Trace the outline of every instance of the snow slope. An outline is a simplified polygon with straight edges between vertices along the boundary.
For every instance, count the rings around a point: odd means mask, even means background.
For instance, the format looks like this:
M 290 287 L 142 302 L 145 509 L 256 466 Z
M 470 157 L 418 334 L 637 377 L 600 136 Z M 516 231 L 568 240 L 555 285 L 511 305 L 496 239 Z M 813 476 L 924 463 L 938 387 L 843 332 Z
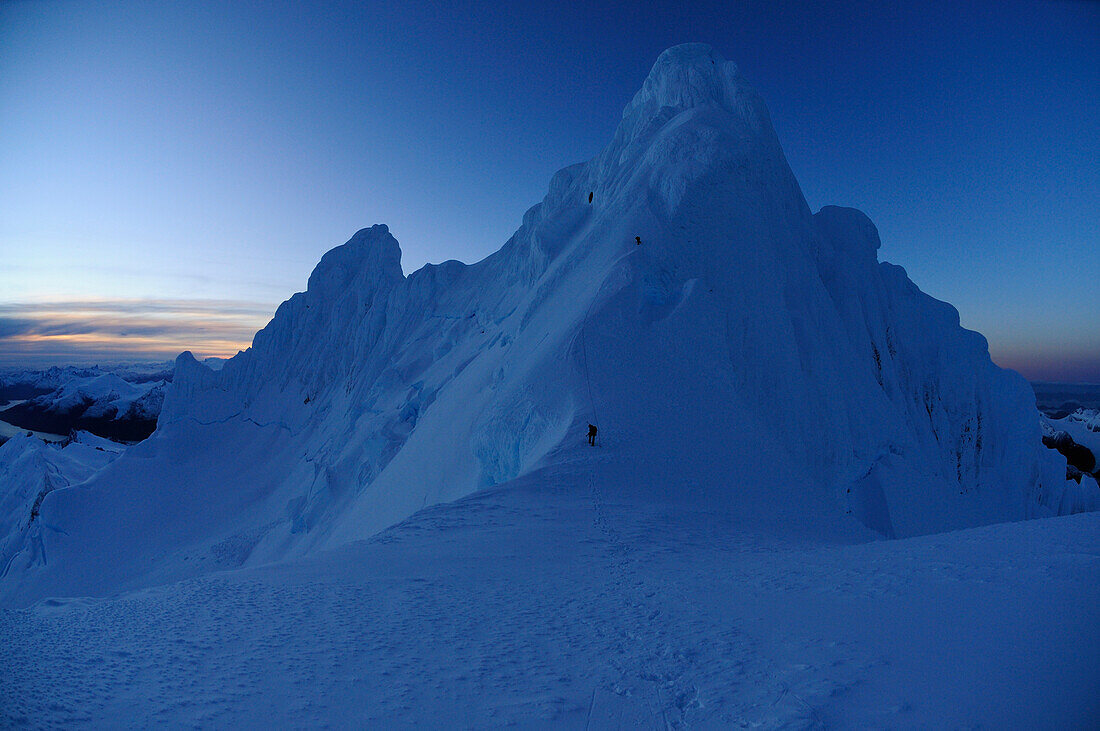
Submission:
M 956 310 L 921 293 L 899 267 L 877 262 L 878 234 L 858 210 L 828 207 L 812 215 L 784 158 L 763 103 L 734 66 L 706 46 L 691 43 L 662 53 L 602 154 L 554 175 L 547 195 L 499 252 L 471 266 L 451 261 L 402 276 L 399 245 L 384 225 L 365 229 L 323 257 L 302 292 L 285 302 L 249 348 L 214 371 L 182 354 L 155 435 L 79 488 L 52 492 L 42 503 L 43 526 L 33 526 L 0 587 L 0 596 L 18 605 L 49 595 L 99 595 L 204 573 L 212 566 L 256 565 L 366 538 L 424 508 L 510 481 L 561 460 L 589 422 L 598 423 L 608 461 L 600 476 L 608 499 L 720 512 L 735 522 L 790 539 L 848 543 L 878 536 L 899 537 L 1097 508 L 1098 491 L 1066 481 L 1064 460 L 1041 445 L 1032 392 L 1025 380 L 990 363 L 984 337 L 960 328 Z
M 64 445 L 48 443 L 36 437 L 22 434 L 13 437 L 0 445 L 0 556 L 10 557 L 15 555 L 38 518 L 41 502 L 50 491 L 81 483 L 121 455 L 126 447 L 85 432 L 77 432 Z M 10 567 L 6 560 L 0 566 L 0 576 L 5 575 Z
M 219 573 L 109 598 L 46 599 L 25 610 L 0 610 L 0 640 L 7 672 L 0 674 L 0 726 L 144 726 L 240 728 L 275 725 L 292 727 L 658 729 L 673 728 L 1097 728 L 1100 644 L 1100 514 L 1005 524 L 917 538 L 843 546 L 801 541 L 739 526 L 723 513 L 612 498 L 587 462 L 532 473 L 514 483 L 424 511 L 371 539 L 289 563 Z

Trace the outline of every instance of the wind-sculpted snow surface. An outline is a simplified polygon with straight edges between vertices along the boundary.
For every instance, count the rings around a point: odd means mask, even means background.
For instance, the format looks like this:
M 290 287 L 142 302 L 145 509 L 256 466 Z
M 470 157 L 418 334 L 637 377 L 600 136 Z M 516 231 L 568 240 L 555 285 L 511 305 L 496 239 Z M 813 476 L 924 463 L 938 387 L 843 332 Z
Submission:
M 39 517 L 41 503 L 49 492 L 80 483 L 117 458 L 125 450 L 124 446 L 85 432 L 75 432 L 66 444 L 49 444 L 33 436 L 19 435 L 0 444 L 0 554 L 5 560 L 0 566 L 0 577 L 5 576 L 11 567 L 8 562 L 11 556 L 17 555 L 26 536 L 33 532 L 38 535 L 35 524 Z
M 402 276 L 398 244 L 384 225 L 365 229 L 321 259 L 305 291 L 285 302 L 249 348 L 215 372 L 182 354 L 155 434 L 84 487 L 51 493 L 41 507 L 51 527 L 27 541 L 4 590 L 18 602 L 53 592 L 93 594 L 245 563 L 258 563 L 369 536 L 422 508 L 517 478 L 541 464 L 584 458 L 575 450 L 588 422 L 598 423 L 606 457 L 601 489 L 610 499 L 702 505 L 777 532 L 845 541 L 925 533 L 1097 507 L 1097 496 L 1066 480 L 1064 460 L 1042 447 L 1032 394 L 1022 378 L 992 365 L 982 336 L 960 328 L 956 310 L 921 293 L 900 268 L 877 262 L 878 234 L 859 211 L 829 207 L 812 216 L 779 146 L 764 104 L 735 68 L 706 46 L 694 44 L 666 50 L 628 107 L 610 145 L 593 160 L 557 172 L 545 200 L 525 213 L 521 227 L 499 252 L 472 266 L 450 261 Z
M 425 510 L 367 540 L 293 561 L 229 571 L 108 597 L 47 598 L 24 610 L 0 609 L 0 641 L 7 670 L 0 677 L 0 727 L 400 728 L 705 729 L 818 729 L 1097 728 L 1096 663 L 1100 650 L 1100 514 L 989 526 L 933 536 L 850 545 L 807 543 L 737 525 L 727 516 L 688 507 L 613 501 L 600 489 L 577 489 L 600 466 L 588 464 L 541 469 L 507 485 Z

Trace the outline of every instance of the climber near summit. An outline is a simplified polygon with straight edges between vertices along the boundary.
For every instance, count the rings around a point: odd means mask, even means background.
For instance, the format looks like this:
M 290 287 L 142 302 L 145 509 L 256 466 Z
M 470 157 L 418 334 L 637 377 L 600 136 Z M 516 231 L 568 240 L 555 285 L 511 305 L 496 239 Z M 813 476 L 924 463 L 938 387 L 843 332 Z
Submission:
M 598 431 L 596 426 L 592 424 L 588 424 L 588 433 L 587 435 L 590 446 L 595 446 L 595 439 Z

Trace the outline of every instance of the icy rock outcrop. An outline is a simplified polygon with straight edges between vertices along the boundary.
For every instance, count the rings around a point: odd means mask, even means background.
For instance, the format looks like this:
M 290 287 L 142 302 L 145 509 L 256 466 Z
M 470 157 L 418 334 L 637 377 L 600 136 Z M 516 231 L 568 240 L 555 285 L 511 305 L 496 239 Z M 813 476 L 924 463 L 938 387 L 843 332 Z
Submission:
M 812 216 L 783 154 L 763 103 L 734 66 L 705 45 L 690 44 L 665 51 L 626 110 L 609 146 L 591 161 L 561 170 L 501 251 L 473 265 L 445 261 L 402 277 L 398 245 L 384 225 L 365 229 L 323 257 L 304 291 L 285 302 L 249 348 L 215 372 L 183 354 L 156 434 L 82 488 L 51 493 L 41 508 L 64 532 L 42 534 L 55 559 L 31 570 L 7 592 L 25 599 L 52 589 L 93 593 L 147 576 L 148 564 L 108 564 L 109 555 L 158 555 L 157 577 L 187 575 L 220 544 L 242 561 L 264 561 L 368 536 L 424 507 L 524 474 L 539 465 L 577 459 L 585 423 L 599 421 L 607 456 L 597 471 L 606 499 L 688 501 L 767 529 L 824 535 L 839 540 L 917 534 L 1068 511 L 1089 504 L 1041 442 L 1032 395 L 1023 379 L 991 364 L 983 337 L 960 327 L 956 310 L 921 293 L 899 267 L 877 262 L 878 233 L 859 211 L 829 207 Z M 118 530 L 119 513 L 141 530 Z

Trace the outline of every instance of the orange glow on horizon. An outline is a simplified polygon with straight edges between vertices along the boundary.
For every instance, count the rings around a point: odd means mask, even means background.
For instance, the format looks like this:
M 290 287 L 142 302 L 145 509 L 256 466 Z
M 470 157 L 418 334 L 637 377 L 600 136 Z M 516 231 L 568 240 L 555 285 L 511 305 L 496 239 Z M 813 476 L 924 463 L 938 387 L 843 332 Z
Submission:
M 254 334 L 270 321 L 274 307 L 261 303 L 213 300 L 83 300 L 70 302 L 30 303 L 0 305 L 0 319 L 9 322 L 8 334 L 0 339 L 0 361 L 11 364 L 38 359 L 64 360 L 68 355 L 74 360 L 106 357 L 146 359 L 170 359 L 184 351 L 190 351 L 197 357 L 229 357 L 249 347 Z

